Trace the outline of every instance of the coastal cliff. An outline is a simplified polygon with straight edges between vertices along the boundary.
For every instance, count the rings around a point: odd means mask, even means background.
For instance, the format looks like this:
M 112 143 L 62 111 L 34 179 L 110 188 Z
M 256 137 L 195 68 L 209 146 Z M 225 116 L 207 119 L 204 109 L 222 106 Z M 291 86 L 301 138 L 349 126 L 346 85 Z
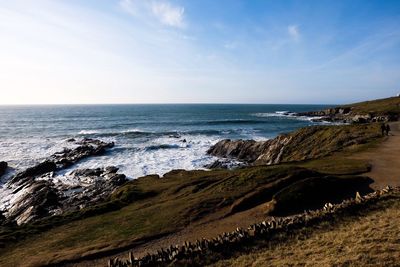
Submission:
M 207 152 L 211 155 L 224 158 L 230 158 L 242 161 L 254 165 L 264 165 L 278 164 L 284 162 L 289 162 L 300 161 L 319 158 L 330 154 L 337 151 L 345 149 L 358 144 L 366 143 L 381 136 L 380 129 L 378 124 L 366 124 L 364 125 L 342 125 L 333 127 L 327 126 L 316 126 L 303 128 L 291 133 L 279 135 L 276 138 L 265 141 L 243 140 L 230 140 L 228 139 L 220 141 L 210 148 Z

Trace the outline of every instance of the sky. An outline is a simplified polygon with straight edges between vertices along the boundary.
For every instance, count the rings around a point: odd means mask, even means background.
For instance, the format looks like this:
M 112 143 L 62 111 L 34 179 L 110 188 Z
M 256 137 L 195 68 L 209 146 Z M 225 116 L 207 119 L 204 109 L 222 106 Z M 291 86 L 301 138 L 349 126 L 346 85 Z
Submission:
M 0 0 L 0 104 L 85 104 L 108 103 L 248 103 L 339 104 L 391 96 L 400 93 L 400 1 L 362 0 L 308 0 L 300 1 L 270 0 L 38 0 L 12 1 Z

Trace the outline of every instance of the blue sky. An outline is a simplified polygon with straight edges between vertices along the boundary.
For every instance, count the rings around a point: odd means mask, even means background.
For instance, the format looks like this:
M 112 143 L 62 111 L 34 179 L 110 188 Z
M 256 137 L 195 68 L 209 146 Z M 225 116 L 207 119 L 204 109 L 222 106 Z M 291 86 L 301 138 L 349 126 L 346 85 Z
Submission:
M 0 81 L 1 91 L 0 104 L 120 103 L 343 103 L 390 96 L 400 93 L 400 1 L 366 1 L 346 0 L 338 1 L 308 0 L 301 1 L 177 0 L 58 0 L 12 1 L 0 0 Z

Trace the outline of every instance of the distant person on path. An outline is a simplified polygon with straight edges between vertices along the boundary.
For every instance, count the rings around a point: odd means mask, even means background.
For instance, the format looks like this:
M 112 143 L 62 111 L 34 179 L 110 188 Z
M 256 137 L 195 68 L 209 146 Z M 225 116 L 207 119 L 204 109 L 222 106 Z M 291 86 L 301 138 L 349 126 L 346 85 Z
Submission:
M 386 126 L 386 130 L 385 128 L 386 132 L 386 135 L 389 136 L 389 131 L 390 133 L 391 129 L 388 123 Z
M 386 127 L 384 123 L 381 124 L 381 128 L 382 136 L 384 136 L 385 135 Z

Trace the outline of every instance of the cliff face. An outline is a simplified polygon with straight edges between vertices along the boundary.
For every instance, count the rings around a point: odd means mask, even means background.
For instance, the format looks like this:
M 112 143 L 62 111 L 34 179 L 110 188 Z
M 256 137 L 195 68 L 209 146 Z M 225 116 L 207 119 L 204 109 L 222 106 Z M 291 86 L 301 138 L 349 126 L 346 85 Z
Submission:
M 271 164 L 275 164 L 280 163 L 284 147 L 291 141 L 291 137 L 286 135 L 281 135 L 273 139 L 265 141 L 243 140 L 231 140 L 227 139 L 219 142 L 210 148 L 207 153 L 216 156 L 224 158 L 233 158 L 250 163 L 256 162 L 259 163 Z
M 224 158 L 232 158 L 256 165 L 267 164 L 265 165 L 277 164 L 283 162 L 288 162 L 319 158 L 330 154 L 330 153 L 369 142 L 380 137 L 380 129 L 378 124 L 370 124 L 366 125 L 346 125 L 330 127 L 331 126 L 318 126 L 302 128 L 292 133 L 280 135 L 273 139 L 265 141 L 243 140 L 222 140 L 210 148 L 207 152 L 211 155 Z

